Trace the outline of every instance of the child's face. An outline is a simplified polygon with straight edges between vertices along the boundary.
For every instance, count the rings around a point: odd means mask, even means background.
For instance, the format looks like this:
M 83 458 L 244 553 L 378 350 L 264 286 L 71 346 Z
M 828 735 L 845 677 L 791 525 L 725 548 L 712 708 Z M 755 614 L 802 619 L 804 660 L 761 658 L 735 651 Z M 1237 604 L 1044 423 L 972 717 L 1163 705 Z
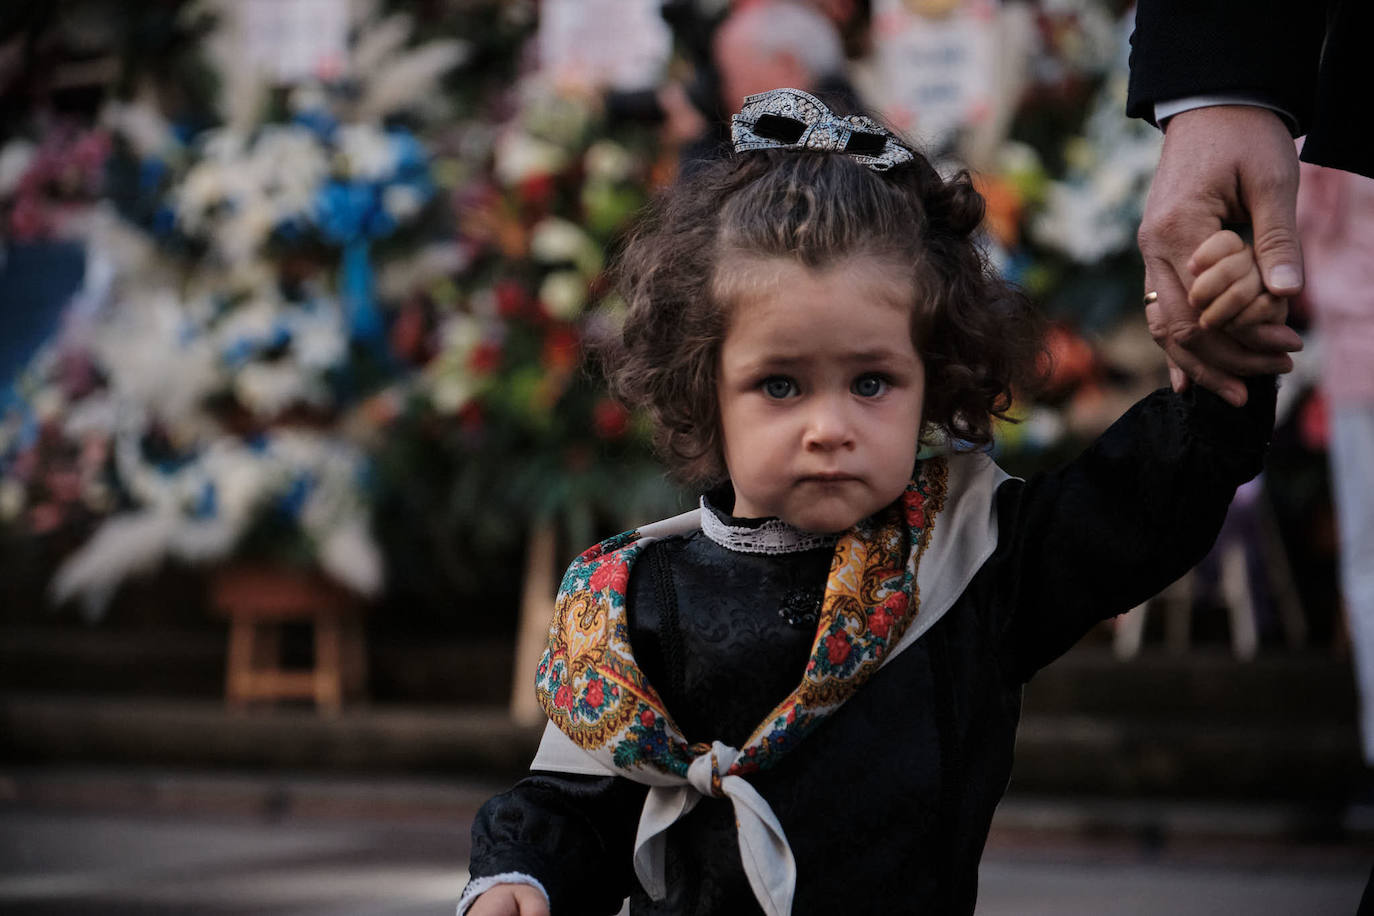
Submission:
M 885 506 L 902 494 L 915 466 L 924 393 L 924 365 L 912 341 L 910 325 L 913 291 L 908 272 L 872 258 L 849 258 L 819 272 L 780 258 L 748 263 L 747 282 L 739 284 L 721 351 L 717 382 L 725 461 L 736 496 L 732 514 L 741 517 L 776 516 L 805 531 L 838 533 Z

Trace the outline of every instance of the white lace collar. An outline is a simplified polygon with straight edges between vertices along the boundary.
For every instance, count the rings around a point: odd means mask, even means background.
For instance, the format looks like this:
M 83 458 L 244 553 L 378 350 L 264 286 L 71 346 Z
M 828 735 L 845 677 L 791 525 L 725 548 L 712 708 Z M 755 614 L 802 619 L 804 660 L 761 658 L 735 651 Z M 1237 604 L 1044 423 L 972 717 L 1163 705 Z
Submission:
M 737 521 L 721 513 L 711 504 L 706 496 L 701 496 L 701 531 L 713 542 L 726 549 L 749 554 L 778 555 L 796 553 L 824 547 L 833 547 L 838 535 L 804 532 L 777 518 L 769 518 L 757 524 L 745 525 L 732 525 L 726 519 Z

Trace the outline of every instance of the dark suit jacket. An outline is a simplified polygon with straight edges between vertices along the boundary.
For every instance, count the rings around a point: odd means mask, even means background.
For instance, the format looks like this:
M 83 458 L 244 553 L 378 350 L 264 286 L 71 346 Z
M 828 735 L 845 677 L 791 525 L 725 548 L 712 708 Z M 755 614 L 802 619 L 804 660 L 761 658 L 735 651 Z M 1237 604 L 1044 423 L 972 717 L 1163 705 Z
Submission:
M 1374 1 L 1365 0 L 1139 0 L 1132 42 L 1128 115 L 1153 121 L 1153 104 L 1194 95 L 1219 92 L 1241 92 L 1269 101 L 1296 117 L 1296 135 L 1307 134 L 1303 157 L 1308 162 L 1374 176 L 1374 144 L 1367 139 L 1370 131 L 1367 115 L 1374 73 L 1369 63 L 1374 35 Z

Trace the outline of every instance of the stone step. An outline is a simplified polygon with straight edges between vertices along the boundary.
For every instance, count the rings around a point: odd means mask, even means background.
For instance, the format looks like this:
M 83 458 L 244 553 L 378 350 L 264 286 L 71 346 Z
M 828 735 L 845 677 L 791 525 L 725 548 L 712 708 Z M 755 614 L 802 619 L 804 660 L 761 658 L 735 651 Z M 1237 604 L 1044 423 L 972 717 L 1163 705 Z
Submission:
M 515 726 L 501 709 L 359 706 L 328 718 L 305 707 L 287 707 L 233 715 L 216 701 L 11 694 L 0 695 L 0 761 L 37 766 L 73 763 L 314 771 L 347 774 L 383 773 L 511 780 L 525 770 L 537 744 L 541 728 Z M 1152 721 L 1027 713 L 1019 733 L 1012 787 L 1017 792 L 1070 795 L 1336 801 L 1348 795 L 1362 776 L 1354 725 L 1318 722 L 1269 725 Z
M 1026 714 L 1080 715 L 1160 721 L 1309 723 L 1318 721 L 1336 724 L 1355 721 L 1356 697 L 1349 657 L 1329 650 L 1269 651 L 1250 661 L 1237 661 L 1220 648 L 1204 647 L 1177 657 L 1152 648 L 1133 660 L 1119 661 L 1105 646 L 1089 641 L 1038 673 L 1025 690 Z M 223 692 L 225 633 L 217 630 L 145 634 L 105 629 L 0 628 L 0 690 L 35 693 L 61 693 L 216 698 Z M 511 644 L 500 640 L 463 644 L 374 639 L 369 651 L 371 697 L 385 704 L 502 706 L 508 698 L 511 675 Z
M 1025 713 L 1169 721 L 1233 723 L 1347 723 L 1356 721 L 1357 698 L 1349 656 L 1328 650 L 1276 651 L 1242 662 L 1223 650 L 1194 650 L 1178 657 L 1157 650 L 1123 662 L 1104 648 L 1085 646 L 1072 651 L 1037 674 L 1026 687 L 1023 700 Z

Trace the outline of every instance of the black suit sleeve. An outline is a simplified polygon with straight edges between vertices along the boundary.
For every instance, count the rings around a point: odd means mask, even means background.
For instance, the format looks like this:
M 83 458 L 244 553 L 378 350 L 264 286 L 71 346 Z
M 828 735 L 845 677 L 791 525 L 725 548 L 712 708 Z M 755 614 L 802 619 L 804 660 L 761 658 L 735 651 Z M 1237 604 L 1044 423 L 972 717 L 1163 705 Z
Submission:
M 1233 92 L 1246 94 L 1284 109 L 1296 118 L 1299 135 L 1306 132 L 1313 120 L 1319 68 L 1327 25 L 1328 3 L 1323 0 L 1173 0 L 1140 0 L 1137 7 L 1135 29 L 1131 37 L 1130 74 L 1127 114 L 1154 122 L 1154 104 L 1201 94 Z

